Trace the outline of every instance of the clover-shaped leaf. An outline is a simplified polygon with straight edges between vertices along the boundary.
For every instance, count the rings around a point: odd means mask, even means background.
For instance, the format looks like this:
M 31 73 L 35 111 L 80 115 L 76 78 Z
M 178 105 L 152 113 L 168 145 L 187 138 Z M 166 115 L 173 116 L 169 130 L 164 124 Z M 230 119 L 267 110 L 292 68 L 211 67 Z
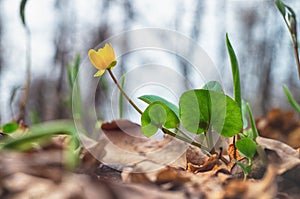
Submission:
M 166 128 L 176 128 L 179 124 L 180 122 L 176 114 L 176 113 L 165 104 L 161 102 L 152 102 L 146 109 L 143 113 L 141 118 L 142 128 L 142 133 L 147 137 L 149 137 L 155 134 L 159 128 L 165 127 Z
M 177 106 L 165 99 L 161 97 L 154 95 L 144 95 L 140 97 L 139 98 L 139 99 L 149 104 L 153 103 L 154 102 L 161 102 L 163 103 L 171 109 L 177 116 L 178 118 L 179 116 L 179 110 Z
M 192 133 L 199 134 L 206 132 L 211 128 L 219 133 L 223 136 L 230 137 L 236 134 L 241 130 L 243 125 L 240 107 L 234 100 L 222 93 L 210 90 L 200 89 L 196 90 L 191 90 L 183 93 L 180 99 L 179 106 L 180 117 L 182 124 L 184 128 Z
M 224 93 L 223 89 L 220 83 L 216 81 L 211 81 L 207 83 L 206 83 L 202 88 L 206 90 L 210 90 L 218 92 Z

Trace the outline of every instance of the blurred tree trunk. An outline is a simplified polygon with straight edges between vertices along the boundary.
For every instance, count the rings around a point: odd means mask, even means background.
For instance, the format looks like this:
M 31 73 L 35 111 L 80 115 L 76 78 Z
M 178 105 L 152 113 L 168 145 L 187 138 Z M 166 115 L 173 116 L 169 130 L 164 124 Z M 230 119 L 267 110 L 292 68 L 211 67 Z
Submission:
M 204 15 L 203 2 L 204 1 L 196 1 L 195 3 L 196 5 L 195 10 L 193 14 L 192 20 L 192 24 L 191 28 L 189 32 L 191 38 L 197 42 L 199 42 L 200 33 L 202 25 L 201 26 L 202 20 L 202 18 L 200 18 Z M 190 81 L 189 80 L 189 74 L 188 63 L 180 57 L 178 57 L 178 60 L 180 68 L 182 68 L 183 75 L 185 78 L 184 84 L 186 89 L 188 89 Z M 175 22 L 176 29 L 180 30 L 181 24 L 185 23 L 185 22 L 182 17 L 182 6 L 181 2 L 178 2 L 177 12 L 176 16 L 177 18 Z M 193 58 L 195 49 L 192 47 L 193 45 L 190 46 L 188 54 L 188 59 Z
M 132 3 L 130 0 L 124 0 L 123 3 L 123 8 L 125 15 L 124 14 L 123 25 L 123 30 L 125 31 L 130 30 L 131 24 L 135 17 L 135 13 L 133 8 Z M 125 70 L 126 57 L 122 57 L 121 60 L 120 64 L 119 62 L 120 69 L 120 73 L 123 74 L 126 69 Z M 122 48 L 127 49 L 128 49 L 129 45 L 128 40 L 129 42 L 129 39 L 125 37 L 124 38 L 122 42 Z
M 58 26 L 55 32 L 55 37 L 54 44 L 55 48 L 54 63 L 55 67 L 59 69 L 59 72 L 56 87 L 57 99 L 56 108 L 54 114 L 54 118 L 60 119 L 61 118 L 69 117 L 69 110 L 63 101 L 66 101 L 66 93 L 67 87 L 66 74 L 67 64 L 71 61 L 71 57 L 70 52 L 72 52 L 72 39 L 74 34 L 72 33 L 74 28 L 73 26 L 75 23 L 76 18 L 71 15 L 75 12 L 71 12 L 73 8 L 72 6 L 72 2 L 68 0 L 61 1 L 57 0 L 55 6 L 57 12 Z
M 2 55 L 3 51 L 2 36 L 3 32 L 2 19 L 2 1 L 0 0 L 0 77 L 2 73 L 3 63 L 3 53 Z M 1 87 L 1 80 L 0 82 L 0 89 Z
M 218 41 L 217 47 L 218 51 L 217 49 L 218 58 L 216 61 L 218 68 L 220 68 L 220 72 L 221 70 L 223 75 L 224 73 L 225 75 L 230 74 L 230 71 L 229 62 L 224 63 L 224 59 L 225 61 L 227 57 L 227 50 L 226 46 L 225 37 L 227 22 L 227 1 L 219 1 L 216 5 L 219 7 L 216 9 L 217 21 L 217 32 L 220 33 L 218 37 L 219 43 Z M 224 78 L 222 80 L 224 84 L 228 78 Z M 241 76 L 241 82 L 243 78 Z M 231 81 L 229 85 L 232 85 Z M 242 85 L 240 86 L 243 86 L 243 82 Z M 242 88 L 241 88 L 242 90 L 244 89 Z
M 2 81 L 1 75 L 2 77 L 3 63 L 3 45 L 2 43 L 3 39 L 2 41 L 3 30 L 2 13 L 3 13 L 2 10 L 2 0 L 0 0 L 0 92 L 1 94 L 3 93 L 2 90 L 2 83 L 1 79 Z M 2 122 L 1 123 L 2 118 L 2 114 L 4 113 L 0 112 L 0 125 Z M 0 94 L 0 96 L 1 98 L 2 96 Z M 0 107 L 2 106 L 0 103 Z

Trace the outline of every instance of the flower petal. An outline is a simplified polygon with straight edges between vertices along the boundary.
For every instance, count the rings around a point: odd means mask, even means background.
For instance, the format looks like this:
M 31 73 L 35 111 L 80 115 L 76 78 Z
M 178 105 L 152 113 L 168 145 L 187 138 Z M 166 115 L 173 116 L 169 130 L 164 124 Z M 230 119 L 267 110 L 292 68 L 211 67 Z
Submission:
M 97 76 L 97 77 L 102 75 L 106 69 L 110 69 L 114 67 L 115 66 L 117 62 L 115 56 L 114 50 L 111 44 L 106 43 L 104 47 L 103 48 L 99 48 L 97 51 L 93 50 L 94 49 L 89 50 L 88 55 L 90 60 L 94 67 L 98 69 L 99 71 L 93 76 Z
M 104 48 L 103 49 L 103 55 L 104 61 L 106 65 L 107 68 L 109 68 L 109 66 L 111 63 L 112 62 L 115 60 L 114 51 L 111 45 L 109 44 L 105 44 Z
M 91 62 L 96 68 L 102 70 L 100 69 L 104 69 L 106 68 L 105 63 L 100 53 L 100 56 L 99 53 L 93 49 L 91 49 L 90 51 L 89 49 L 88 55 Z

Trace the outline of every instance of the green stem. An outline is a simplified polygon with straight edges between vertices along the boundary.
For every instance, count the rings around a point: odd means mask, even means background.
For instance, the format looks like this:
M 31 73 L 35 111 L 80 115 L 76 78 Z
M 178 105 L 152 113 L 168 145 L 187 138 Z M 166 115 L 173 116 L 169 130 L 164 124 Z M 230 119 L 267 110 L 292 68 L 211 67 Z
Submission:
M 213 145 L 213 141 L 212 132 L 211 128 L 209 128 L 206 136 L 208 136 L 206 138 L 208 143 L 208 147 L 211 149 L 210 152 L 210 153 L 215 154 L 216 153 L 215 149 Z
M 123 89 L 119 84 L 117 80 L 111 70 L 112 69 L 107 69 L 111 77 L 116 85 L 120 91 L 128 101 L 135 109 L 135 110 L 141 114 L 143 113 L 137 106 L 129 97 Z
M 164 133 L 181 140 L 185 142 L 190 143 L 190 144 L 195 146 L 205 151 L 206 151 L 206 155 L 210 156 L 209 150 L 210 149 L 206 147 L 197 142 L 193 141 L 193 139 L 189 137 L 185 137 L 174 133 L 171 131 L 167 129 L 162 127 L 161 129 Z

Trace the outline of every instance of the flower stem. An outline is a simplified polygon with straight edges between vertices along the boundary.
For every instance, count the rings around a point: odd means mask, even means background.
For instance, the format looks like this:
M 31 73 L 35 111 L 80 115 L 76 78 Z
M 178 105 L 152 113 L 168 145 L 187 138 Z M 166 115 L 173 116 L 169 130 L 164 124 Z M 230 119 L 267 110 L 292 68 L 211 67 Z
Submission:
M 130 98 L 119 84 L 113 73 L 112 73 L 111 69 L 107 69 L 107 70 L 109 73 L 114 82 L 120 91 L 128 101 L 135 109 L 135 110 L 141 114 L 143 113 L 137 106 Z

